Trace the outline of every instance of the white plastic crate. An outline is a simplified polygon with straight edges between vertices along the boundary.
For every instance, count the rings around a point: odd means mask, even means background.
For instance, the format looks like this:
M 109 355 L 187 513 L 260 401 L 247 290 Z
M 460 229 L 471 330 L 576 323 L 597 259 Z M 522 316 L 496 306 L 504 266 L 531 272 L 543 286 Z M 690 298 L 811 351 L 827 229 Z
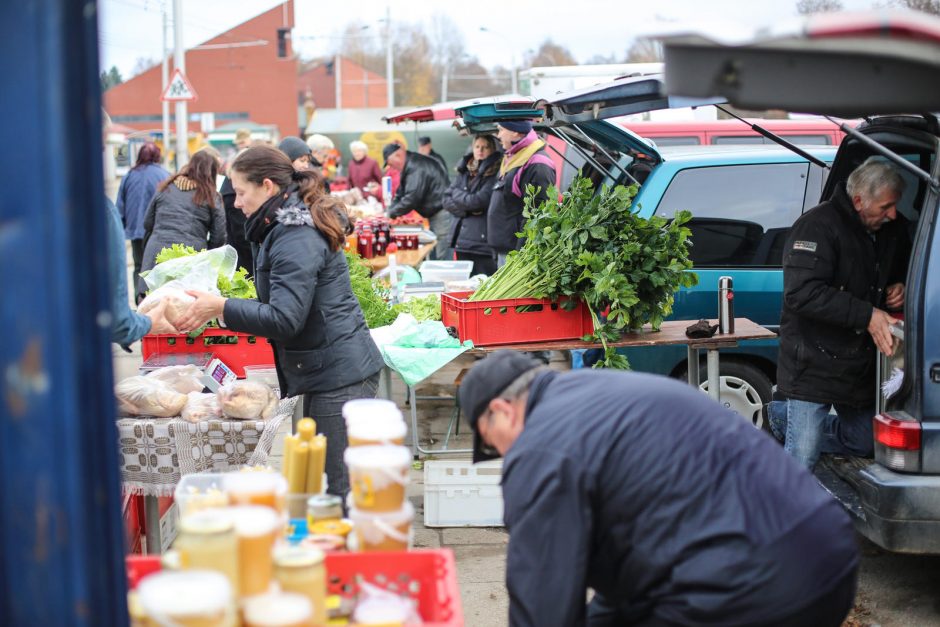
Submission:
M 427 283 L 432 282 L 437 282 L 466 281 L 470 276 L 473 266 L 473 261 L 454 261 L 442 260 L 440 261 L 425 261 L 420 267 L 420 272 L 423 282 Z
M 502 467 L 502 459 L 473 465 L 469 460 L 437 460 L 424 462 L 424 525 L 430 527 L 488 527 L 503 526 L 503 501 L 500 483 Z

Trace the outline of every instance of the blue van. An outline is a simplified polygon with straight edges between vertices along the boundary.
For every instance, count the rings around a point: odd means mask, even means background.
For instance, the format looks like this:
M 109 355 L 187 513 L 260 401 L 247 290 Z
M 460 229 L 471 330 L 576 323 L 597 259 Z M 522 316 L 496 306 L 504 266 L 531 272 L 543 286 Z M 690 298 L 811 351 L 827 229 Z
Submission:
M 814 162 L 781 147 L 762 145 L 678 146 L 659 149 L 608 118 L 660 108 L 714 104 L 716 99 L 695 101 L 664 99 L 661 77 L 655 75 L 614 81 L 534 103 L 490 100 L 455 107 L 469 128 L 478 132 L 507 117 L 544 117 L 538 129 L 565 142 L 566 150 L 557 153 L 564 160 L 559 179 L 564 189 L 579 171 L 599 185 L 642 183 L 634 204 L 641 215 L 672 216 L 678 210 L 692 211 L 692 258 L 699 285 L 677 293 L 672 319 L 716 318 L 718 276 L 733 276 L 735 292 L 735 313 L 774 330 L 779 325 L 782 287 L 781 257 L 788 228 L 806 210 L 817 204 L 825 180 L 826 164 L 835 157 L 834 146 L 809 146 L 802 148 Z M 769 401 L 775 379 L 777 340 L 743 342 L 740 347 L 723 353 L 720 365 L 721 401 L 760 427 L 764 426 L 762 407 Z M 680 377 L 686 376 L 687 356 L 683 346 L 622 349 L 636 370 Z

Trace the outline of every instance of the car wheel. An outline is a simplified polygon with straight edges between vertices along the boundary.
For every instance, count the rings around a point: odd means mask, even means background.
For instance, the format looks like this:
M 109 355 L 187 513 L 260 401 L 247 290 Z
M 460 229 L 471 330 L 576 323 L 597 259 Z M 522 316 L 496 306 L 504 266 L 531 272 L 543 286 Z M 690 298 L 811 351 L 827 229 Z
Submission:
M 720 389 L 721 404 L 751 421 L 756 428 L 768 430 L 769 426 L 762 410 L 764 405 L 771 401 L 772 383 L 765 373 L 759 368 L 749 363 L 730 361 L 719 363 Z M 700 365 L 700 377 L 706 378 L 706 364 Z M 700 389 L 707 394 L 708 384 L 706 379 L 700 384 Z M 683 374 L 683 378 L 687 380 L 687 376 Z

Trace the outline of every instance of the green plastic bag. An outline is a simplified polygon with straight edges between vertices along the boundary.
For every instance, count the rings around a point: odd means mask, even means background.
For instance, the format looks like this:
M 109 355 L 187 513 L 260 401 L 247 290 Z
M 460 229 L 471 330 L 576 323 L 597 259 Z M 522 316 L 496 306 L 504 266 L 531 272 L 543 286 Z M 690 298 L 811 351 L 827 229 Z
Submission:
M 414 386 L 441 368 L 467 350 L 473 348 L 472 342 L 468 340 L 462 344 L 459 340 L 449 335 L 441 321 L 427 321 L 419 323 L 414 322 L 405 326 L 393 341 L 379 346 L 386 364 L 401 375 L 407 385 Z

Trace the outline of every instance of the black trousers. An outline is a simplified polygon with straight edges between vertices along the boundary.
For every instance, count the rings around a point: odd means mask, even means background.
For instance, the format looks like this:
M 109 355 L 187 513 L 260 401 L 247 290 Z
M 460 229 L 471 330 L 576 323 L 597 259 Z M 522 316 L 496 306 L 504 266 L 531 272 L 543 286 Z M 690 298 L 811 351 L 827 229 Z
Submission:
M 486 255 L 463 252 L 458 250 L 456 253 L 456 260 L 473 261 L 474 265 L 470 275 L 484 274 L 490 276 L 496 272 L 497 264 L 495 257 L 491 255 Z
M 144 248 L 144 239 L 132 239 L 131 242 L 132 255 L 134 266 L 133 284 L 135 289 L 137 288 L 140 279 L 139 275 L 142 267 L 142 259 Z
M 857 584 L 857 569 L 854 569 L 833 586 L 830 591 L 808 605 L 798 609 L 789 615 L 770 622 L 753 623 L 755 627 L 839 627 L 853 606 Z M 586 624 L 590 627 L 611 627 L 629 625 L 636 627 L 667 627 L 675 624 L 651 615 L 641 619 L 631 619 L 623 615 L 615 606 L 608 604 L 605 598 L 596 594 L 587 608 L 587 617 Z M 741 625 L 734 616 L 728 615 L 728 624 Z

